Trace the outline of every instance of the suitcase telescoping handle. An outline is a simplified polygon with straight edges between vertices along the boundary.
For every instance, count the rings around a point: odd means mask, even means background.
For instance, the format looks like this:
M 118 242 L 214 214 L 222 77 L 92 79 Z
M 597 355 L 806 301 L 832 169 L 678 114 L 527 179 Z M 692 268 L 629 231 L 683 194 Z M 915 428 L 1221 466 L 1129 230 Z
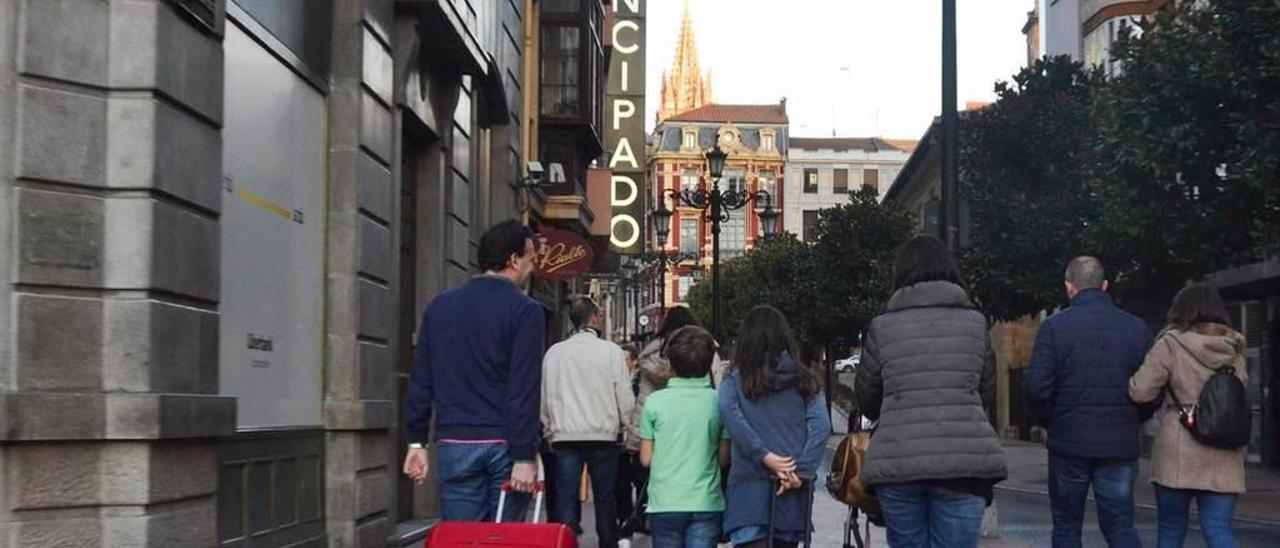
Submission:
M 535 506 L 532 521 L 532 523 L 539 523 L 539 515 L 541 514 L 545 492 L 544 481 L 538 481 L 534 483 L 535 501 Z M 506 498 L 508 493 L 513 490 L 512 485 L 510 481 L 505 481 L 501 487 L 500 497 L 496 517 L 496 523 L 502 523 L 503 514 Z
M 812 477 L 800 476 L 801 486 L 805 500 L 805 520 L 802 546 L 810 548 L 812 540 L 812 515 L 814 499 L 814 482 Z M 777 492 L 779 483 L 778 477 L 770 477 L 770 491 L 769 522 L 767 534 L 768 546 L 774 547 L 776 503 L 778 496 Z

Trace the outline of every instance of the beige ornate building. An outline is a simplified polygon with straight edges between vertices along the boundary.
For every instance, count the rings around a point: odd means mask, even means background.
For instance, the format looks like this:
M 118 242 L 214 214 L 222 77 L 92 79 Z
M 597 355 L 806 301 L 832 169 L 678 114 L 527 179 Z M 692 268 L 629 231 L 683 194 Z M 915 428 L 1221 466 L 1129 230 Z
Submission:
M 682 253 L 698 257 L 673 266 L 659 278 L 660 286 L 645 293 L 647 306 L 643 311 L 655 326 L 668 308 L 682 305 L 688 291 L 711 265 L 713 252 L 711 226 L 704 211 L 673 202 L 666 192 L 708 190 L 715 182 L 710 180 L 704 154 L 717 144 L 728 156 L 718 187 L 723 191 L 750 192 L 765 191 L 771 196 L 773 207 L 781 213 L 785 208 L 783 175 L 787 160 L 789 121 L 786 110 L 786 99 L 776 104 L 742 105 L 709 104 L 671 117 L 659 124 L 655 131 L 649 158 L 649 203 L 656 205 L 660 199 L 675 212 L 667 228 L 670 235 L 664 247 L 651 249 L 671 254 Z M 725 261 L 744 255 L 764 232 L 758 216 L 760 209 L 749 206 L 732 212 L 721 225 L 720 258 Z M 650 223 L 648 242 L 656 245 L 656 226 Z M 784 213 L 778 220 L 778 228 L 786 221 Z
M 674 116 L 700 107 L 713 101 L 711 75 L 709 71 L 703 75 L 700 68 L 695 38 L 690 15 L 688 2 L 686 2 L 680 33 L 672 68 L 670 72 L 664 70 L 661 88 L 661 100 L 658 113 L 659 124 Z

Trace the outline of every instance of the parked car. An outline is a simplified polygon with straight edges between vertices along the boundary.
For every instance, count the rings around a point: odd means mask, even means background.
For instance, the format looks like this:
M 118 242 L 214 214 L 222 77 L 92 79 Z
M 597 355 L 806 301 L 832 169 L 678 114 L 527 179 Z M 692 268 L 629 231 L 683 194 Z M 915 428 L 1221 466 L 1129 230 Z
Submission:
M 837 372 L 842 373 L 853 373 L 857 368 L 860 363 L 861 354 L 855 354 L 851 356 L 837 361 L 833 364 Z

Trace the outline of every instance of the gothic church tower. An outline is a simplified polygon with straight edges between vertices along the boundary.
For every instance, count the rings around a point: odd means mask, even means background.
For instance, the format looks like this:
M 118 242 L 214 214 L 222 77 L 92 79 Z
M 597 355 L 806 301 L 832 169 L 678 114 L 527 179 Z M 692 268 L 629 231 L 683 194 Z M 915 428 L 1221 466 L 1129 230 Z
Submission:
M 669 118 L 712 102 L 712 84 L 710 70 L 704 75 L 700 68 L 688 1 L 686 1 L 683 18 L 674 60 L 670 73 L 664 71 L 661 89 L 661 101 L 658 113 L 658 122 L 661 123 Z

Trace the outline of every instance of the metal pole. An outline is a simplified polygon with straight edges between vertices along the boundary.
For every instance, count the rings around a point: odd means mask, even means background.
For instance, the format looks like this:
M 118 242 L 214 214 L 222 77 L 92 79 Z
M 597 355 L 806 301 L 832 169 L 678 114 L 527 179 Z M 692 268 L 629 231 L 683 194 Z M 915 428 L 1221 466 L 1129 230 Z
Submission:
M 640 288 L 637 281 L 637 285 L 631 288 L 631 297 L 634 305 L 633 309 L 634 319 L 633 338 L 638 341 L 641 329 L 640 322 Z
M 832 402 L 834 390 L 833 359 L 833 354 L 831 344 L 824 349 L 825 354 L 823 362 L 825 367 L 826 409 L 828 415 L 829 423 L 831 423 L 832 416 Z M 834 427 L 832 429 L 834 433 Z
M 721 197 L 718 185 L 718 180 L 714 180 L 711 195 L 711 213 L 713 244 L 712 275 L 713 306 L 711 331 L 717 342 L 722 340 L 719 329 L 721 316 L 721 297 L 719 288 L 720 236 Z
M 957 48 L 956 13 L 956 0 L 942 0 L 943 9 L 942 52 L 942 106 L 941 123 L 942 135 L 941 158 L 941 195 L 940 222 L 942 233 L 941 238 L 952 251 L 958 248 L 958 195 L 957 180 L 958 176 L 957 163 L 957 69 L 956 52 Z
M 617 314 L 623 327 L 623 332 L 622 341 L 627 342 L 630 337 L 630 328 L 628 318 L 628 310 L 630 306 L 630 287 L 623 287 L 621 280 L 618 287 L 621 290 L 617 292 L 622 298 L 623 302 L 621 308 L 621 314 Z
M 659 317 L 665 319 L 666 292 L 667 288 L 665 283 L 667 264 L 665 261 L 661 261 L 658 266 L 659 268 L 659 279 L 658 306 Z M 661 251 L 665 254 L 665 248 Z

